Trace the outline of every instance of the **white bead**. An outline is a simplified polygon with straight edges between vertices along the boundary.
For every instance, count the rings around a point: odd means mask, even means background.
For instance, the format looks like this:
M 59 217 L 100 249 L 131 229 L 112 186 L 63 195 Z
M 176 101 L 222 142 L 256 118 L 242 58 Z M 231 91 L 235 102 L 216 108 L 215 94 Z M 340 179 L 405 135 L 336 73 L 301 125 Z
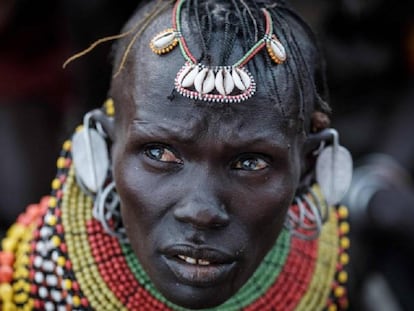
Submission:
M 54 301 L 56 302 L 60 302 L 62 299 L 62 295 L 60 291 L 56 290 L 52 290 L 51 292 L 51 296 Z
M 59 253 L 57 251 L 53 251 L 52 254 L 52 260 L 56 262 L 59 257 Z
M 42 284 L 44 280 L 44 274 L 41 272 L 36 272 L 34 276 L 34 279 L 37 284 Z
M 54 304 L 51 302 L 49 301 L 45 303 L 44 306 L 46 311 L 54 311 L 55 309 Z
M 47 239 L 53 234 L 53 230 L 49 227 L 42 227 L 40 230 L 40 234 L 41 238 L 46 239 Z
M 58 280 L 56 276 L 54 275 L 47 275 L 46 278 L 46 284 L 49 286 L 54 287 L 58 284 Z
M 39 268 L 41 267 L 43 262 L 43 258 L 39 256 L 36 256 L 33 263 L 34 267 Z
M 47 288 L 42 286 L 43 287 L 39 287 L 38 294 L 39 292 L 39 297 L 43 299 L 44 299 L 48 296 L 48 292 Z
M 53 272 L 55 267 L 55 264 L 51 261 L 47 260 L 46 259 L 43 263 L 42 267 L 44 271 L 49 272 Z
M 59 276 L 63 276 L 64 274 L 64 269 L 62 267 L 58 266 L 57 268 L 56 266 L 56 274 Z

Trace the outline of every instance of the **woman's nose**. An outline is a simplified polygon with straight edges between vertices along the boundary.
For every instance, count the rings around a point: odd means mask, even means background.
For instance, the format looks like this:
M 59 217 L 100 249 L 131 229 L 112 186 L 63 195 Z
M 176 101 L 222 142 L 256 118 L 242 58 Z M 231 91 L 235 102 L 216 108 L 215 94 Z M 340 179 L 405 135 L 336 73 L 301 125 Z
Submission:
M 215 196 L 213 192 L 206 188 L 201 187 L 197 187 L 197 189 L 192 189 L 182 201 L 176 207 L 174 211 L 174 216 L 178 221 L 190 224 L 198 228 L 204 229 L 224 227 L 229 224 L 229 216 L 223 203 Z

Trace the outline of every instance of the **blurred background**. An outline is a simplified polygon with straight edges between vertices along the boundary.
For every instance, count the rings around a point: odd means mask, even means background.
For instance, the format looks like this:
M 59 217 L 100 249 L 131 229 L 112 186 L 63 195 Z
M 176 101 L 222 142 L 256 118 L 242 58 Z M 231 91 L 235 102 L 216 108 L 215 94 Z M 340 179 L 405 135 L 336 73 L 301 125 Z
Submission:
M 352 227 L 351 304 L 351 310 L 397 311 L 414 309 L 414 194 L 412 181 L 414 169 L 414 1 L 368 0 L 292 0 L 291 4 L 313 28 L 320 40 L 327 62 L 328 81 L 331 93 L 331 104 L 333 108 L 333 126 L 339 130 L 341 143 L 351 150 L 355 163 L 354 180 L 345 202 L 350 206 Z M 84 113 L 102 104 L 109 86 L 111 45 L 103 45 L 62 70 L 61 66 L 67 58 L 99 38 L 117 33 L 136 7 L 137 1 L 93 0 L 45 0 L 38 2 L 27 0 L 0 0 L 0 189 L 0 238 L 24 207 L 48 193 L 55 173 L 55 162 L 62 143 L 81 121 Z

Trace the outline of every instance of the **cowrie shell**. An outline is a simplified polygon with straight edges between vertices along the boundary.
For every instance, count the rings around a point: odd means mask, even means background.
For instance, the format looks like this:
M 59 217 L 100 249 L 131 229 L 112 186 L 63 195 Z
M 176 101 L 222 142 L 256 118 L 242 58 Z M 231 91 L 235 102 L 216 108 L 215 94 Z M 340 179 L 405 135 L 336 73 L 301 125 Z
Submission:
M 153 45 L 158 49 L 162 49 L 167 47 L 171 44 L 172 44 L 175 38 L 175 34 L 174 31 L 170 30 L 171 31 L 163 32 L 154 37 L 152 41 Z
M 198 92 L 202 94 L 207 94 L 214 90 L 215 84 L 215 77 L 213 72 L 207 68 L 205 68 L 200 71 L 196 77 L 194 82 L 194 86 L 197 91 Z
M 189 72 L 189 71 L 194 67 L 188 64 L 185 64 L 182 68 L 178 74 L 177 78 L 177 82 L 181 85 L 182 85 L 183 80 L 187 75 Z
M 243 70 L 239 68 L 234 68 L 232 72 L 232 75 L 234 83 L 239 90 L 244 91 L 248 89 L 250 87 L 251 83 L 251 79 L 249 75 Z
M 226 69 L 220 69 L 216 76 L 215 85 L 215 86 L 217 90 L 221 95 L 225 96 L 231 93 L 233 90 L 235 86 L 231 73 Z
M 285 61 L 286 59 L 286 52 L 284 47 L 278 40 L 272 39 L 271 39 L 269 44 L 271 51 L 276 58 L 281 62 Z
M 182 81 L 181 86 L 185 88 L 190 87 L 194 85 L 195 78 L 196 78 L 199 72 L 199 68 L 198 66 L 194 66 L 185 76 Z

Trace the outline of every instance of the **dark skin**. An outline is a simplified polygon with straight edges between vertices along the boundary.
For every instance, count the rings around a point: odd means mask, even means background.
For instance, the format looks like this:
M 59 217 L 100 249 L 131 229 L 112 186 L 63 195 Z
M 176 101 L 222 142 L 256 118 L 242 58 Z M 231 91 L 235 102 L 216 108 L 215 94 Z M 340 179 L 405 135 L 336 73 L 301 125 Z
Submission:
M 117 104 L 116 126 L 109 131 L 113 141 L 112 155 L 114 177 L 121 200 L 121 211 L 125 227 L 133 249 L 143 267 L 156 287 L 167 299 L 180 306 L 195 309 L 217 306 L 226 301 L 243 286 L 275 242 L 283 226 L 287 210 L 299 185 L 308 141 L 301 122 L 293 117 L 282 116 L 274 100 L 270 98 L 261 86 L 254 97 L 240 104 L 226 105 L 192 101 L 177 94 L 172 100 L 167 97 L 171 92 L 175 75 L 184 62 L 178 49 L 163 57 L 150 53 L 147 43 L 154 34 L 154 29 L 145 32 L 131 53 L 127 65 L 118 77 L 113 80 L 110 94 Z M 281 73 L 276 79 L 285 91 L 282 95 L 283 106 L 298 107 L 298 92 L 293 82 L 289 82 Z M 157 23 L 169 26 L 171 16 L 169 12 L 158 18 Z M 241 51 L 238 45 L 230 61 L 236 60 Z M 259 70 L 268 70 L 258 56 Z M 266 81 L 258 80 L 258 85 L 266 85 Z M 196 46 L 190 39 L 189 46 Z

